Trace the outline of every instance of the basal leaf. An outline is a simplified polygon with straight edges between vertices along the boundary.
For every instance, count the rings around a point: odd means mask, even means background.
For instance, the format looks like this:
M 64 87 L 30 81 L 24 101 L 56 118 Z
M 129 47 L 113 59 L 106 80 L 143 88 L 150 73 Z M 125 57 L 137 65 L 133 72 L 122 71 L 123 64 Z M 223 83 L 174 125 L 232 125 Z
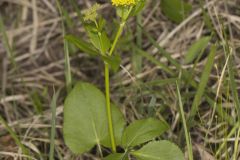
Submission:
M 168 141 L 164 140 L 163 141 L 159 141 L 151 142 L 144 146 L 139 150 L 137 151 L 131 152 L 132 155 L 138 159 L 136 160 L 184 160 L 184 156 L 181 150 L 174 144 Z
M 101 91 L 94 86 L 88 83 L 80 82 L 79 81 L 67 97 L 65 101 L 64 108 L 64 122 L 63 126 L 64 138 L 67 145 L 74 153 L 79 154 L 89 151 L 95 144 L 100 145 L 102 144 L 110 148 L 110 142 L 108 134 L 108 126 L 106 110 L 105 103 L 105 98 Z M 120 142 L 121 132 L 125 124 L 122 114 L 116 106 L 112 105 L 112 112 L 114 131 L 116 134 L 116 142 Z
M 139 120 L 138 120 L 130 124 L 124 131 L 122 139 L 122 145 L 126 148 L 138 145 L 153 139 L 156 137 L 160 135 L 164 132 L 169 128 L 168 126 L 165 122 L 152 118 L 147 118 L 149 119 Z
M 113 154 L 112 154 L 104 158 L 104 160 L 128 160 L 128 157 L 123 155 L 125 154 L 123 153 L 115 153 Z
M 182 0 L 162 0 L 161 3 L 161 8 L 164 14 L 171 20 L 177 23 L 180 23 L 186 16 L 190 12 L 192 8 L 191 4 L 187 3 Z
M 111 103 L 112 110 L 114 129 L 114 133 L 116 144 L 119 145 L 121 144 L 121 140 L 124 128 L 126 124 L 126 122 L 125 122 L 123 114 L 121 113 L 118 107 L 112 104 Z M 111 147 L 111 144 L 109 132 L 107 132 L 106 136 L 101 140 L 101 144 L 108 147 Z

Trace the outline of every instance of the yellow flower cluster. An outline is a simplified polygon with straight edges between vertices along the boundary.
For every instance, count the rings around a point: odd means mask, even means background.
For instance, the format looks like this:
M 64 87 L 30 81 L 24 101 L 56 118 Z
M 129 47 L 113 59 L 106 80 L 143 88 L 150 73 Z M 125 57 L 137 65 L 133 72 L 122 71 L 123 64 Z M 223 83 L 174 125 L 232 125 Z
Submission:
M 136 0 L 112 0 L 112 4 L 116 6 L 123 6 L 126 5 L 124 6 L 135 5 L 136 4 Z

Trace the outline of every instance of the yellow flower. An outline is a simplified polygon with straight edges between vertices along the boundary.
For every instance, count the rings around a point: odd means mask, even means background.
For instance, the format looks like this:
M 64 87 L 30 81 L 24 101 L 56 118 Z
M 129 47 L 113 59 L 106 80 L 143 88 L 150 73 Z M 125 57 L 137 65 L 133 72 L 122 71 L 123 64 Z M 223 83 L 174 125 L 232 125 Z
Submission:
M 126 5 L 124 6 L 135 5 L 136 4 L 136 0 L 112 0 L 112 4 L 116 6 L 123 6 Z

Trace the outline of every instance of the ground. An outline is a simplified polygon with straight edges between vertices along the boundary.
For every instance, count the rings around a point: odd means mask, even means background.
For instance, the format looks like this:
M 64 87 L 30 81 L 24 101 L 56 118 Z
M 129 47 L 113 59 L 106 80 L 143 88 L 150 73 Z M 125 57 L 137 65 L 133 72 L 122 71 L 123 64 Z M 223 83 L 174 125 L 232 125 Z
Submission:
M 111 99 L 120 108 L 128 122 L 147 117 L 153 117 L 166 120 L 171 128 L 159 138 L 169 140 L 177 144 L 185 154 L 187 159 L 187 152 L 179 104 L 179 98 L 177 92 L 177 83 L 180 90 L 185 116 L 188 120 L 192 115 L 194 119 L 189 127 L 194 155 L 194 159 L 199 160 L 229 159 L 240 157 L 238 143 L 239 131 L 240 105 L 239 101 L 240 85 L 240 54 L 240 0 L 205 0 L 200 1 L 190 0 L 186 1 L 192 8 L 181 18 L 177 20 L 168 15 L 168 10 L 173 8 L 163 8 L 164 0 L 148 0 L 144 9 L 139 15 L 130 19 L 118 44 L 117 52 L 122 58 L 120 68 L 117 72 L 111 72 L 110 78 L 111 82 Z M 94 149 L 83 155 L 74 155 L 64 143 L 62 128 L 63 124 L 63 108 L 64 100 L 67 94 L 65 74 L 66 70 L 66 60 L 63 39 L 64 34 L 73 34 L 86 40 L 86 34 L 77 14 L 76 9 L 68 0 L 60 3 L 64 10 L 62 18 L 55 0 L 0 0 L 0 78 L 1 82 L 0 89 L 0 159 L 6 160 L 15 159 L 24 159 L 20 145 L 15 142 L 13 134 L 9 134 L 9 130 L 14 131 L 23 145 L 30 149 L 30 156 L 35 159 L 48 159 L 50 144 L 50 133 L 52 117 L 51 104 L 53 94 L 60 88 L 60 94 L 57 99 L 56 116 L 55 159 L 98 160 L 98 154 Z M 70 43 L 69 47 L 71 70 L 71 75 L 73 82 L 82 81 L 93 83 L 104 92 L 104 65 L 100 59 L 86 54 Z M 114 34 L 116 15 L 114 8 L 108 0 L 76 0 L 77 8 L 81 11 L 90 7 L 97 2 L 102 5 L 99 11 L 108 22 L 108 34 Z M 204 46 L 203 41 L 207 41 Z

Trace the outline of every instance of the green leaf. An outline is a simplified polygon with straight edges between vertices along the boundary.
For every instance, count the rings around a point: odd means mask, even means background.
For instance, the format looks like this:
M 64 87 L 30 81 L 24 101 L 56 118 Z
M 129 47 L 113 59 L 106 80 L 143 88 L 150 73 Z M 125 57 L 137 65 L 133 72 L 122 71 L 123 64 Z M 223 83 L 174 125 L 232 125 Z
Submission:
M 56 114 L 57 100 L 59 96 L 60 90 L 58 90 L 55 94 L 55 90 L 51 101 L 51 110 L 52 116 L 51 123 L 51 127 L 50 142 L 49 160 L 54 160 L 54 156 L 55 144 L 56 128 Z
M 101 46 L 101 44 L 97 30 L 96 32 L 94 31 L 88 31 L 88 35 L 92 44 L 94 45 L 94 47 L 100 51 L 102 51 Z
M 161 8 L 164 14 L 171 20 L 177 23 L 180 23 L 188 14 L 191 10 L 192 8 L 191 4 L 187 3 L 182 0 L 162 0 L 161 3 Z
M 100 51 L 103 53 L 106 53 L 109 49 L 111 45 L 110 41 L 106 33 L 107 32 L 101 31 L 103 32 L 88 31 L 88 35 L 90 39 L 90 40 L 95 47 Z
M 72 28 L 74 25 L 74 24 L 67 10 L 63 7 L 61 7 L 62 13 L 63 15 L 61 16 L 63 16 L 65 21 L 68 28 Z
M 105 26 L 106 26 L 106 20 L 104 18 L 100 17 L 98 21 L 98 27 L 99 31 L 103 31 Z
M 126 157 L 124 153 L 115 153 L 113 154 L 112 154 L 104 158 L 104 160 L 128 160 L 128 159 L 127 155 Z
M 121 60 L 121 59 L 120 55 L 116 54 L 117 55 L 107 56 L 109 55 L 101 56 L 101 57 L 105 62 L 109 64 L 111 69 L 115 72 L 117 72 L 120 66 Z
M 158 66 L 163 70 L 171 75 L 172 75 L 174 74 L 172 70 L 165 64 L 155 58 L 155 57 L 143 50 L 138 48 L 139 47 L 133 46 L 136 48 L 134 48 L 138 54 L 142 55 L 142 56 L 154 64 Z
M 164 140 L 163 141 L 159 141 L 151 142 L 146 145 L 139 150 L 137 151 L 131 152 L 131 154 L 137 158 L 139 160 L 184 160 L 184 156 L 181 150 L 174 144 L 168 141 Z
M 98 55 L 98 52 L 97 51 L 92 48 L 94 48 L 93 45 L 87 42 L 86 42 L 80 38 L 72 35 L 68 35 L 64 37 L 66 40 L 75 45 L 81 50 L 86 53 L 92 55 L 90 56 L 94 56 Z
M 102 53 L 107 53 L 107 52 L 111 46 L 111 44 L 106 32 L 104 30 L 103 33 L 102 31 L 100 35 L 99 35 L 102 47 L 101 50 L 102 48 Z
M 97 23 L 89 23 L 85 25 L 85 28 L 87 32 L 91 42 L 94 46 L 97 49 L 103 54 L 107 53 L 107 52 L 111 46 L 111 44 L 107 34 L 105 30 L 104 29 L 106 23 L 104 19 L 102 18 L 101 17 Z
M 121 113 L 118 107 L 113 104 L 111 104 L 112 111 L 112 115 L 113 121 L 114 131 L 115 141 L 117 145 L 120 145 L 121 144 L 121 140 L 125 125 L 126 125 L 126 122 L 125 122 L 123 114 Z M 111 147 L 111 142 L 109 133 L 108 131 L 103 139 L 102 138 L 101 144 L 108 147 Z
M 147 118 L 149 119 L 138 120 L 130 124 L 124 131 L 122 139 L 122 145 L 126 148 L 138 145 L 153 139 L 158 136 L 162 134 L 164 132 L 169 128 L 167 124 L 165 122 L 152 118 Z
M 38 114 L 42 114 L 43 112 L 43 108 L 42 99 L 38 92 L 37 91 L 33 91 L 31 95 L 31 98 L 34 108 L 37 113 Z
M 63 126 L 64 138 L 67 145 L 75 154 L 81 154 L 90 150 L 96 144 L 100 146 L 102 144 L 106 146 L 106 147 L 110 147 L 110 140 L 108 134 L 108 125 L 106 111 L 105 102 L 105 98 L 101 91 L 94 86 L 88 83 L 80 82 L 79 81 L 67 97 L 65 101 L 64 108 L 64 122 Z M 112 105 L 112 112 L 114 131 L 116 134 L 116 141 L 119 145 L 122 133 L 125 123 L 122 115 L 120 111 L 116 106 Z
M 203 37 L 194 43 L 189 49 L 186 55 L 185 59 L 185 63 L 190 63 L 196 58 L 198 54 L 202 52 L 207 46 L 211 38 L 212 37 L 207 36 L 209 37 Z

